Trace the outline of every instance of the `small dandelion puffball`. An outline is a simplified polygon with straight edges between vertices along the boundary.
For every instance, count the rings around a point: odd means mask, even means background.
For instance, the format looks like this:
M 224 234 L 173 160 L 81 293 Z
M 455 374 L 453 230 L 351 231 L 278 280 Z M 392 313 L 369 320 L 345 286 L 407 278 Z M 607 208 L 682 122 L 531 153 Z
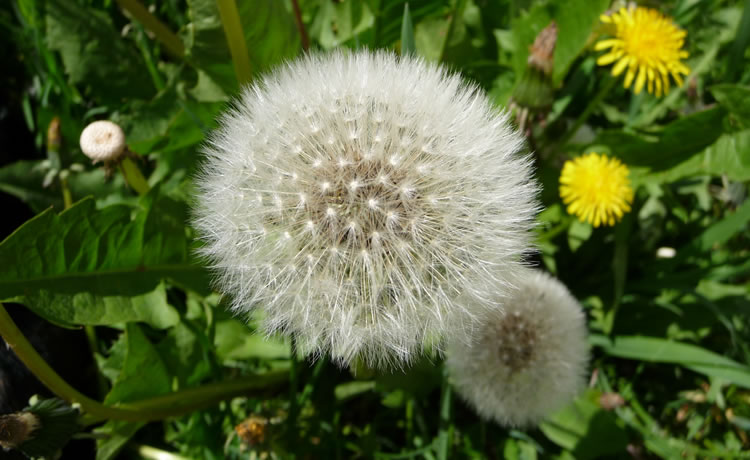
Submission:
M 233 311 L 243 315 L 259 309 L 266 331 L 293 335 L 303 352 L 328 353 L 342 365 L 357 359 L 371 367 L 407 363 L 423 346 L 437 344 L 438 336 L 465 334 L 484 310 L 476 300 L 484 286 L 510 287 L 528 248 L 536 206 L 530 159 L 518 151 L 524 146 L 521 136 L 510 127 L 507 115 L 498 113 L 480 91 L 426 62 L 385 53 L 361 53 L 308 56 L 286 65 L 247 90 L 224 117 L 206 147 L 207 160 L 197 182 L 199 189 L 194 222 L 204 241 L 203 254 L 213 263 L 219 289 L 232 298 Z
M 94 164 L 100 161 L 110 162 L 116 160 L 121 156 L 125 150 L 126 146 L 124 133 L 118 124 L 108 121 L 102 120 L 93 122 L 86 126 L 82 132 L 79 141 L 81 149 L 85 155 L 92 159 Z
M 456 341 L 448 344 L 445 363 L 457 391 L 483 418 L 494 420 L 503 426 L 532 426 L 573 399 L 585 385 L 588 359 L 587 332 L 583 312 L 578 302 L 558 280 L 542 272 L 529 270 L 514 296 L 502 302 L 502 306 L 491 313 L 477 334 L 475 342 L 470 344 Z

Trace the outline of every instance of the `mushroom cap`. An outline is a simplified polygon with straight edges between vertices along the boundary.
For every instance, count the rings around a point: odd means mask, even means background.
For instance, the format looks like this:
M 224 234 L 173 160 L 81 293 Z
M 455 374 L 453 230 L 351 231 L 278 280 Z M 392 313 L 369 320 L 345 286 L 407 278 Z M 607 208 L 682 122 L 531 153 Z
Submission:
M 90 123 L 82 132 L 80 138 L 80 146 L 84 154 L 93 160 L 94 164 L 100 161 L 114 161 L 124 152 L 126 145 L 124 132 L 118 125 L 110 121 L 103 120 Z

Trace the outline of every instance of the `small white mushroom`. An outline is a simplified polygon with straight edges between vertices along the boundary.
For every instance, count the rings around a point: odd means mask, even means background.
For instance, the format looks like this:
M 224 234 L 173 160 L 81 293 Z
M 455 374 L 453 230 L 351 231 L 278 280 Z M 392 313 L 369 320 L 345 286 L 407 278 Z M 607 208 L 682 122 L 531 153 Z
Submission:
M 102 161 L 115 161 L 122 155 L 126 148 L 125 137 L 124 133 L 118 125 L 109 121 L 101 120 L 89 124 L 82 132 L 80 138 L 80 146 L 84 154 L 93 160 L 93 164 Z

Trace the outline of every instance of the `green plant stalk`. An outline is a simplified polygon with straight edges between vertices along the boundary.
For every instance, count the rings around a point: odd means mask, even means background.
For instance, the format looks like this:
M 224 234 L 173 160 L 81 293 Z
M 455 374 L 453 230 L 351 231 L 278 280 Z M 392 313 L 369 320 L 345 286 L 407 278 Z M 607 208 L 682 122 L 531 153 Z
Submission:
M 440 54 L 439 58 L 439 62 L 443 62 L 444 58 L 455 28 L 455 24 L 458 19 L 463 13 L 466 2 L 466 0 L 457 0 L 453 11 L 451 17 L 449 24 Z
M 250 82 L 252 77 L 251 65 L 247 48 L 237 7 L 235 0 L 216 0 L 217 5 L 229 48 L 238 82 L 242 85 Z
M 127 12 L 153 34 L 157 41 L 161 43 L 169 53 L 181 59 L 185 57 L 185 48 L 180 38 L 175 34 L 162 22 L 152 14 L 137 0 L 117 0 L 118 5 Z
M 188 458 L 166 451 L 153 447 L 145 445 L 141 445 L 134 448 L 135 451 L 139 454 L 141 458 L 152 460 L 189 460 Z
M 443 378 L 441 392 L 440 427 L 436 445 L 437 451 L 437 456 L 438 460 L 447 460 L 450 456 L 450 441 L 452 437 L 453 427 L 451 423 L 451 412 L 452 390 L 451 386 L 446 375 Z
M 596 95 L 590 101 L 583 111 L 575 121 L 572 127 L 567 132 L 558 144 L 564 147 L 570 140 L 578 130 L 588 119 L 593 112 L 609 93 L 612 89 L 617 81 L 617 79 L 610 76 L 608 76 Z
M 137 165 L 128 156 L 124 156 L 120 163 L 120 167 L 124 177 L 129 186 L 140 195 L 145 195 L 150 189 L 150 187 Z
M 67 209 L 71 207 L 73 203 L 72 194 L 68 183 L 66 178 L 60 176 L 60 183 L 63 197 L 64 209 Z
M 291 340 L 291 344 L 289 382 L 289 405 L 287 421 L 288 438 L 291 446 L 297 442 L 297 433 L 296 428 L 298 412 L 299 412 L 298 403 L 297 387 L 298 385 L 298 368 L 297 347 L 295 338 L 292 335 Z
M 288 380 L 288 371 L 284 369 L 256 376 L 205 385 L 139 401 L 120 405 L 116 407 L 107 406 L 80 393 L 57 374 L 36 351 L 16 325 L 0 303 L 0 335 L 23 363 L 42 383 L 56 395 L 72 404 L 78 404 L 83 412 L 87 414 L 85 421 L 91 423 L 103 420 L 120 420 L 133 422 L 158 420 L 184 414 L 213 405 L 220 401 L 245 394 L 249 391 L 268 388 L 279 385 Z

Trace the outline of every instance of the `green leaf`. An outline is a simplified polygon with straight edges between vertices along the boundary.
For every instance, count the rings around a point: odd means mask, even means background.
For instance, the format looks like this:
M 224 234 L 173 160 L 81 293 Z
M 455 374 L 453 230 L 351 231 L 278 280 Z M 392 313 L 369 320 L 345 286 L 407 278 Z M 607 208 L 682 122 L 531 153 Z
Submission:
M 750 87 L 730 84 L 713 85 L 710 89 L 712 94 L 717 100 L 729 113 L 733 115 L 746 127 L 750 127 Z
M 414 29 L 409 9 L 408 1 L 404 6 L 401 34 L 401 55 L 407 55 L 416 56 L 416 47 L 414 35 Z
M 117 347 L 116 365 L 122 365 L 118 376 L 106 397 L 104 403 L 109 405 L 121 402 L 134 401 L 171 392 L 171 381 L 170 376 L 165 365 L 156 349 L 146 337 L 138 325 L 129 322 L 125 331 L 120 337 L 120 341 L 126 343 Z M 124 359 L 120 354 L 124 351 Z M 114 367 L 109 363 L 106 367 Z
M 205 336 L 200 337 L 201 332 L 189 327 L 185 322 L 181 322 L 177 326 L 170 329 L 167 334 L 166 338 L 156 346 L 171 375 L 177 377 L 181 388 L 195 385 L 209 375 L 211 371 L 207 347 L 203 345 L 209 341 Z
M 350 41 L 372 27 L 375 17 L 365 1 L 347 0 L 336 2 L 326 0 L 322 2 L 320 7 L 309 30 L 312 37 L 314 37 L 323 48 L 330 49 Z
M 121 35 L 113 26 L 108 16 L 92 8 L 87 8 L 74 1 L 68 0 L 47 0 L 46 5 L 47 44 L 51 50 L 59 51 L 66 71 L 72 84 L 85 85 L 99 98 L 106 101 L 119 102 L 123 97 L 147 98 L 155 93 L 143 61 L 134 47 L 123 39 Z
M 731 214 L 707 227 L 700 236 L 696 240 L 692 242 L 692 246 L 701 251 L 707 251 L 715 247 L 723 244 L 736 234 L 744 230 L 750 220 L 750 200 L 746 199 L 744 203 Z
M 571 252 L 575 252 L 579 247 L 589 239 L 593 232 L 593 226 L 586 222 L 582 222 L 577 219 L 571 220 L 571 222 L 567 232 L 568 242 Z
M 612 340 L 600 335 L 592 335 L 590 339 L 591 343 L 602 348 L 609 355 L 623 358 L 654 362 L 678 364 L 699 373 L 719 378 L 746 388 L 750 388 L 750 367 L 743 365 L 725 357 L 698 346 L 677 342 L 655 337 L 631 336 L 618 336 Z
M 251 358 L 274 359 L 288 359 L 290 355 L 290 345 L 276 338 L 265 338 L 251 330 L 246 324 L 234 319 L 221 321 L 216 324 L 215 343 L 217 356 L 223 361 L 230 360 L 243 360 Z
M 742 182 L 750 180 L 750 155 L 745 152 L 750 152 L 750 129 L 723 135 L 712 145 L 708 147 L 702 152 L 663 172 L 651 175 L 661 182 L 673 182 L 685 177 L 708 174 L 717 176 L 726 175 L 728 179 Z
M 184 206 L 167 198 L 155 196 L 155 190 L 141 200 L 140 206 L 132 218 L 133 209 L 123 205 L 115 205 L 96 210 L 92 199 L 83 200 L 59 215 L 48 210 L 26 222 L 0 244 L 0 258 L 5 262 L 0 268 L 0 300 L 27 295 L 42 299 L 40 291 L 47 291 L 53 295 L 87 293 L 96 296 L 129 296 L 145 294 L 154 290 L 162 279 L 169 278 L 188 288 L 207 292 L 204 270 L 192 262 L 189 256 L 185 225 L 186 212 Z
M 47 160 L 21 160 L 0 168 L 0 190 L 16 197 L 28 204 L 33 211 L 38 213 L 50 207 L 63 209 L 63 201 L 59 181 L 55 180 L 47 187 L 42 187 L 45 177 L 49 171 Z M 118 194 L 127 193 L 121 174 L 117 174 L 108 180 L 102 167 L 91 170 L 82 172 L 71 172 L 68 177 L 68 182 L 73 198 L 79 199 L 92 195 L 98 198 L 98 204 L 107 199 L 116 198 Z
M 657 171 L 670 168 L 698 153 L 716 141 L 723 132 L 723 119 L 726 112 L 721 108 L 717 107 L 683 117 L 667 125 L 656 140 L 647 140 L 640 136 L 620 131 L 604 131 L 597 136 L 594 144 L 605 145 L 609 146 L 613 155 L 619 158 L 629 166 L 645 166 Z
M 582 395 L 572 404 L 551 416 L 544 422 L 540 426 L 541 431 L 554 443 L 573 452 L 576 459 L 604 458 L 623 451 L 628 443 L 628 437 L 626 431 L 618 425 L 613 414 L 602 409 L 598 403 L 601 392 L 590 388 L 586 393 Z
M 81 292 L 73 294 L 58 294 L 52 291 L 42 289 L 29 293 L 18 300 L 33 311 L 51 322 L 64 327 L 72 327 L 82 325 L 102 325 L 113 326 L 135 321 L 141 321 L 159 329 L 165 329 L 176 325 L 179 321 L 179 313 L 167 303 L 165 287 L 161 284 L 153 291 L 142 295 L 128 296 L 101 296 L 86 292 Z
M 300 40 L 293 18 L 283 2 L 275 0 L 258 0 L 251 2 L 237 2 L 241 22 L 244 33 L 253 73 L 257 74 L 266 71 L 271 66 L 297 54 Z M 237 82 L 215 0 L 188 0 L 189 14 L 192 22 L 186 27 L 186 52 L 190 62 L 209 76 L 229 95 L 237 91 Z
M 600 15 L 605 12 L 610 5 L 610 0 L 558 0 L 554 6 L 553 17 L 558 27 L 558 36 L 555 48 L 554 60 L 553 80 L 556 86 L 565 78 L 571 65 L 583 50 L 593 31 L 598 25 Z
M 113 460 L 126 444 L 145 423 L 140 422 L 136 423 L 120 421 L 109 421 L 93 431 L 95 434 L 103 436 L 103 439 L 97 439 L 97 443 L 96 460 Z

